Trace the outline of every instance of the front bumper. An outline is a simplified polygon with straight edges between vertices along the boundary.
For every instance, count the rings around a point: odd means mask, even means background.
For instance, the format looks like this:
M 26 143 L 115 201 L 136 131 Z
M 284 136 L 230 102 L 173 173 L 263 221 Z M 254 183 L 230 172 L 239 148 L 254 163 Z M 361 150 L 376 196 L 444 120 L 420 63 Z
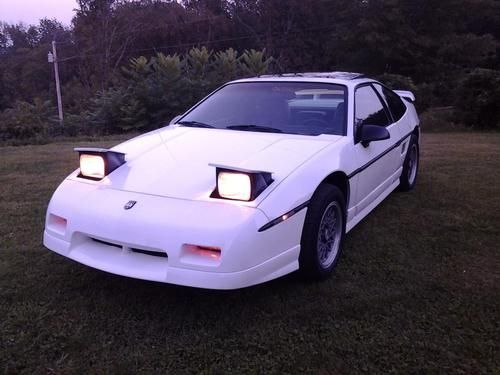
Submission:
M 49 205 L 44 236 L 44 246 L 64 256 L 91 267 L 119 275 L 142 279 L 210 289 L 234 289 L 261 283 L 297 270 L 300 248 L 300 237 L 306 210 L 300 212 L 284 222 L 263 232 L 258 232 L 258 228 L 270 220 L 260 209 L 219 202 L 188 201 L 97 187 L 93 185 L 67 180 L 56 191 Z M 189 244 L 220 248 L 220 256 L 216 257 L 195 254 L 189 250 Z M 124 210 L 124 204 L 132 200 L 137 202 L 131 210 Z

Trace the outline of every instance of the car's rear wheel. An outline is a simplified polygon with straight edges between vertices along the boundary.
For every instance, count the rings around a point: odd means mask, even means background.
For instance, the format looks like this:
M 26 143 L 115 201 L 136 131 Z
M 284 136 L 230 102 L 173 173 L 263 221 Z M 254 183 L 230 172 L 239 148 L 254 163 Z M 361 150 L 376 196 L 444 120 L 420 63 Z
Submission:
M 301 241 L 301 250 L 299 258 L 299 271 L 306 279 L 320 280 L 324 279 L 330 275 L 334 268 L 340 255 L 345 235 L 346 219 L 345 199 L 343 194 L 338 187 L 330 185 L 323 185 L 318 188 L 311 200 L 306 216 Z
M 403 191 L 409 191 L 413 189 L 416 183 L 418 171 L 419 161 L 419 148 L 418 141 L 416 135 L 412 134 L 410 140 L 407 153 L 403 165 L 403 170 L 400 179 L 400 184 L 399 188 Z

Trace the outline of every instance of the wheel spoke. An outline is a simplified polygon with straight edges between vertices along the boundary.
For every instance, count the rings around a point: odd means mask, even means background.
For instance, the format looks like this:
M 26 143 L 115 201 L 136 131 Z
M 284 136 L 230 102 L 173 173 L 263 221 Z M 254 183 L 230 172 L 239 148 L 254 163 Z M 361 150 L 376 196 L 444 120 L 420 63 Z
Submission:
M 329 268 L 336 258 L 339 248 L 342 229 L 342 221 L 341 210 L 338 202 L 333 201 L 325 210 L 319 226 L 317 247 L 318 259 L 322 267 Z
M 417 147 L 414 143 L 409 150 L 408 167 L 407 175 L 408 177 L 408 182 L 413 185 L 414 179 L 415 181 L 418 165 L 418 151 Z

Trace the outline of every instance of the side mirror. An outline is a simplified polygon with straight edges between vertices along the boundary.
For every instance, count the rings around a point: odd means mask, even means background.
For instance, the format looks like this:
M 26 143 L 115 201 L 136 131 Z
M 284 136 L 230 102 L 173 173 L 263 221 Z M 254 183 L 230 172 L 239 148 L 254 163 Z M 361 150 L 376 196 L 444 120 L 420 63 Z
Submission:
M 169 125 L 175 124 L 182 116 L 180 115 L 175 116 L 173 119 L 170 120 Z
M 364 147 L 368 147 L 370 142 L 388 139 L 390 138 L 390 134 L 386 128 L 382 126 L 376 125 L 362 125 L 360 129 L 360 134 L 359 139 Z

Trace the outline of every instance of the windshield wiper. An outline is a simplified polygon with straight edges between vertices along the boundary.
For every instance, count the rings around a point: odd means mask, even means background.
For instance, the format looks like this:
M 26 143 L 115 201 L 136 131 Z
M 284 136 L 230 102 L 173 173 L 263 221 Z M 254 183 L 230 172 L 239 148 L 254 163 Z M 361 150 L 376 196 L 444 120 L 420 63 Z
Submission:
M 226 127 L 227 129 L 234 130 L 252 131 L 263 132 L 281 133 L 284 132 L 280 129 L 275 128 L 271 127 L 255 125 L 231 125 Z
M 202 122 L 196 121 L 181 121 L 177 123 L 177 124 L 188 127 L 208 128 L 214 128 L 214 126 Z

